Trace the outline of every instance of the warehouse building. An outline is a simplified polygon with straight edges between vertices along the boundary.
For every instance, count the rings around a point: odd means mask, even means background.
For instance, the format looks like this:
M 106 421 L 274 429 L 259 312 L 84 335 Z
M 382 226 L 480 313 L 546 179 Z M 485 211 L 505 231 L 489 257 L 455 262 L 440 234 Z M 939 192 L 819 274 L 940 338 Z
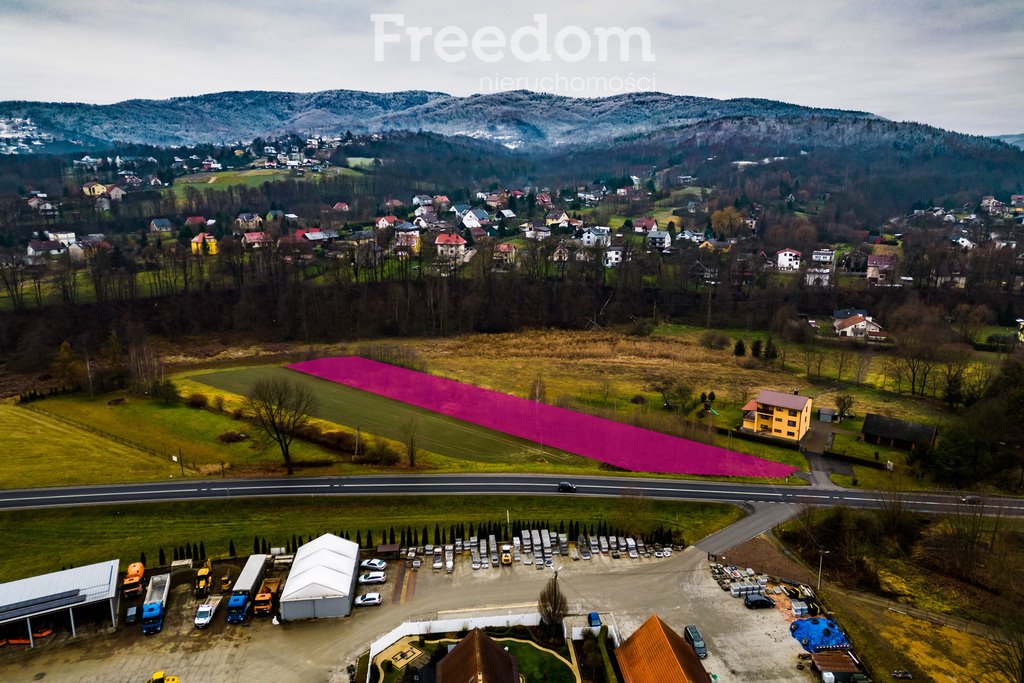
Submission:
M 283 621 L 347 616 L 351 611 L 355 590 L 359 557 L 359 548 L 356 544 L 331 534 L 325 534 L 301 546 L 296 553 L 280 599 L 280 613 Z
M 0 625 L 24 622 L 26 635 L 24 639 L 30 647 L 34 647 L 36 638 L 48 633 L 51 629 L 43 625 L 66 616 L 73 637 L 77 635 L 75 616 L 76 608 L 80 612 L 104 602 L 108 603 L 111 622 L 116 627 L 117 619 L 118 577 L 119 559 L 108 561 L 0 584 Z

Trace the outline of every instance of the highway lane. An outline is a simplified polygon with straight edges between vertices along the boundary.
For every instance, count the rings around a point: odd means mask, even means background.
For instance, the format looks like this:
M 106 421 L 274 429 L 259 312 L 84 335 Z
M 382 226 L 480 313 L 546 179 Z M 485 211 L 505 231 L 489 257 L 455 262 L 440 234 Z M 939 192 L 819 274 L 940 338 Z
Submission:
M 553 475 L 493 474 L 431 475 L 420 474 L 258 479 L 172 480 L 150 483 L 10 490 L 0 491 L 0 510 L 55 508 L 91 505 L 285 496 L 418 495 L 562 495 L 615 497 L 625 495 L 640 495 L 653 499 L 739 503 L 777 503 L 878 508 L 892 495 L 877 491 L 822 489 L 811 486 L 781 486 L 636 477 L 571 477 L 577 488 L 576 494 L 557 493 L 557 484 L 568 477 Z M 905 493 L 901 496 L 907 508 L 925 512 L 949 512 L 966 507 L 959 495 L 935 493 Z M 986 498 L 982 509 L 987 513 L 1024 517 L 1024 499 Z

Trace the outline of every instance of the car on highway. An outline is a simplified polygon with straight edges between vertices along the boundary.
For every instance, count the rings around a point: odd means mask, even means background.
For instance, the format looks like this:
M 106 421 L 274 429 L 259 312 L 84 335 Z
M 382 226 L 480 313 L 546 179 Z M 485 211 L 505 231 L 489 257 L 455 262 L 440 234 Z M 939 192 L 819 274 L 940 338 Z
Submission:
M 982 502 L 982 497 L 975 495 L 970 495 L 961 497 L 961 502 L 965 504 L 972 505 L 980 505 Z
M 383 571 L 386 567 L 386 561 L 379 559 L 369 559 L 361 562 L 360 567 L 363 569 L 367 569 L 375 571 Z
M 382 571 L 370 571 L 359 576 L 358 581 L 359 584 L 369 584 L 386 583 L 386 574 Z
M 684 638 L 693 648 L 698 657 L 703 659 L 708 657 L 708 651 L 705 643 L 696 625 L 687 625 L 684 630 Z
M 775 602 L 766 596 L 758 594 L 748 594 L 744 596 L 744 605 L 749 609 L 765 609 L 775 607 Z
M 370 606 L 382 604 L 382 598 L 381 593 L 376 592 L 372 592 L 357 596 L 354 602 L 355 606 Z
M 557 490 L 560 492 L 565 492 L 572 493 L 576 491 L 576 485 L 567 481 L 563 481 L 558 484 Z

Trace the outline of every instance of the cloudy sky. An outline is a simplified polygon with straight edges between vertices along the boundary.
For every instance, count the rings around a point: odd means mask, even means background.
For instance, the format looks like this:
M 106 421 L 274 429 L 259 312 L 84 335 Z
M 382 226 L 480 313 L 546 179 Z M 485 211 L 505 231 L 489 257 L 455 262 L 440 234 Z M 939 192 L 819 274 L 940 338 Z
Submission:
M 506 2 L 397 0 L 1 0 L 0 15 L 0 98 L 107 103 L 132 98 L 159 98 L 243 89 L 311 91 L 338 88 L 380 91 L 423 89 L 462 95 L 523 87 L 594 98 L 634 89 L 718 98 L 761 97 L 809 105 L 870 111 L 897 120 L 913 120 L 974 134 L 1024 133 L 1024 4 L 1019 0 L 593 0 L 582 2 Z M 606 59 L 600 58 L 601 29 L 635 29 L 624 56 L 613 38 Z

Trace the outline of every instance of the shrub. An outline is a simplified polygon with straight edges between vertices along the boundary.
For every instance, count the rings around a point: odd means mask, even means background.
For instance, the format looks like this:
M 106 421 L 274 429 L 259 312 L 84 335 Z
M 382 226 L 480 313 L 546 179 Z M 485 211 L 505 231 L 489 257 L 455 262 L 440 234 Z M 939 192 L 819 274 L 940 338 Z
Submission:
M 207 407 L 208 403 L 208 398 L 205 394 L 197 393 L 192 393 L 187 400 L 187 405 L 193 408 L 201 409 Z
M 224 412 L 225 406 L 225 401 L 224 396 L 218 395 L 214 399 L 214 406 L 218 412 Z
M 249 439 L 248 435 L 241 432 L 229 431 L 219 435 L 217 440 L 223 443 L 238 443 Z
M 707 331 L 700 337 L 700 344 L 707 349 L 720 350 L 727 348 L 729 344 L 729 339 L 726 335 L 712 331 Z

